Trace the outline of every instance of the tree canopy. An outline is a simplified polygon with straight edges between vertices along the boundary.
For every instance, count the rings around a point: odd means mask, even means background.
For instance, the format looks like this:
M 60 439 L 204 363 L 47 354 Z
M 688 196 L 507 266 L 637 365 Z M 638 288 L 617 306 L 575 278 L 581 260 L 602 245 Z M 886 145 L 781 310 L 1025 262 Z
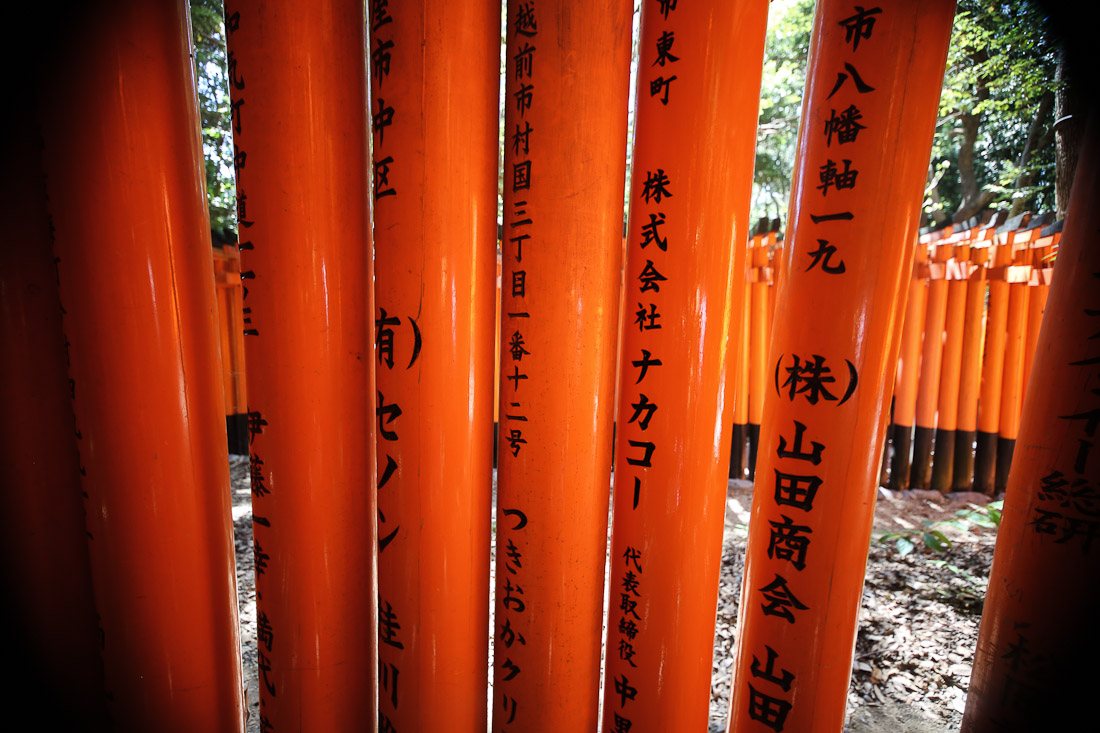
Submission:
M 929 182 L 924 203 L 925 224 L 939 224 L 967 219 L 991 208 L 1016 214 L 1025 211 L 1053 211 L 1061 200 L 1056 188 L 1055 113 L 1057 95 L 1064 91 L 1058 46 L 1043 10 L 1034 0 L 959 0 L 952 36 L 931 157 Z M 779 0 L 773 4 L 767 44 L 756 160 L 754 216 L 785 216 L 797 136 L 813 10 L 813 0 Z
M 1063 210 L 1071 176 L 1064 170 L 1072 165 L 1072 146 L 1065 145 L 1063 130 L 1054 123 L 1065 111 L 1065 84 L 1060 52 L 1048 18 L 1036 0 L 959 0 L 933 145 L 924 209 L 926 225 L 960 221 L 992 209 L 1010 212 Z M 753 217 L 782 218 L 786 217 L 814 9 L 813 0 L 773 0 L 765 56 L 754 180 Z M 211 222 L 216 240 L 235 240 L 235 195 L 223 8 L 221 0 L 191 0 L 197 85 Z

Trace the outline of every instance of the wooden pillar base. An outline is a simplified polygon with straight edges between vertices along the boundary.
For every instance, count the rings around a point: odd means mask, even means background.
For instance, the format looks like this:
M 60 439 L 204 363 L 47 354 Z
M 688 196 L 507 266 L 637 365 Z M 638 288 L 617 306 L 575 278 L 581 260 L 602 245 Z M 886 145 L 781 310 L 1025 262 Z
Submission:
M 760 424 L 747 424 L 748 454 L 747 467 L 749 480 L 755 480 L 755 470 L 759 451 L 760 433 Z
M 895 424 L 891 426 L 891 441 L 893 445 L 893 451 L 888 488 L 895 491 L 908 488 L 911 463 L 911 456 L 913 432 L 913 426 Z
M 974 446 L 977 434 L 975 430 L 965 431 L 961 430 L 956 432 L 954 452 L 953 491 L 969 491 L 973 490 L 975 466 L 975 451 Z
M 739 480 L 744 478 L 744 469 L 746 441 L 746 430 L 747 426 L 744 424 L 734 424 L 732 427 L 731 446 L 731 457 L 729 473 L 729 478 Z
M 957 433 L 953 430 L 940 430 L 936 431 L 931 488 L 938 491 L 947 492 L 952 491 L 956 439 Z
M 1007 485 L 1016 441 L 1015 439 L 997 437 L 997 447 L 995 477 L 995 492 L 1000 493 L 1004 492 Z
M 931 473 L 931 454 L 934 440 L 935 428 L 917 426 L 914 432 L 913 453 L 909 483 L 909 487 L 915 489 L 926 489 L 930 487 Z
M 998 438 L 997 434 L 983 431 L 978 431 L 977 436 L 973 489 L 975 491 L 991 495 L 994 489 L 997 459 Z

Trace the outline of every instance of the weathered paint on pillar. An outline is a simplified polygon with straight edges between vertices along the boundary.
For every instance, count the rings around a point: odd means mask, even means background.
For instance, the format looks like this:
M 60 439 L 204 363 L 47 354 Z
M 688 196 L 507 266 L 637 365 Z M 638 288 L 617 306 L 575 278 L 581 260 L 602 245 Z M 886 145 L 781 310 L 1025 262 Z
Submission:
M 990 251 L 988 245 L 971 246 L 970 256 L 973 267 L 968 279 L 964 321 L 963 345 L 960 369 L 960 382 L 957 413 L 957 429 L 953 467 L 953 490 L 968 491 L 972 489 L 974 473 L 974 458 L 981 376 L 982 354 L 985 319 L 986 285 L 986 266 Z
M 96 606 L 101 620 L 104 667 L 112 724 L 116 730 L 242 731 L 244 714 L 228 469 L 210 243 L 186 2 L 121 1 L 67 18 L 64 49 L 51 56 L 43 87 L 44 162 L 70 360 L 70 374 Z
M 619 432 L 617 439 L 603 713 L 603 730 L 658 731 L 704 730 L 709 716 L 711 667 L 726 494 L 730 414 L 729 360 L 738 358 L 736 327 L 743 311 L 753 159 L 768 4 L 765 0 L 713 0 L 674 7 L 656 0 L 642 3 L 638 97 L 627 272 L 628 318 L 624 319 Z M 753 327 L 762 335 L 764 297 L 756 298 Z
M 892 434 L 894 451 L 890 473 L 889 488 L 896 490 L 907 488 L 909 484 L 913 428 L 915 424 L 923 331 L 928 295 L 928 267 L 926 247 L 919 245 L 916 249 L 912 277 L 910 281 L 900 347 L 900 356 L 894 391 L 894 405 Z
M 730 731 L 838 731 L 842 726 L 891 385 L 898 355 L 897 320 L 903 316 L 917 224 L 954 8 L 951 0 L 896 2 L 882 8 L 857 6 L 846 0 L 819 1 L 811 38 L 806 91 L 792 191 L 791 229 L 769 360 L 775 370 L 763 417 L 758 489 L 754 497 L 740 607 L 742 616 L 735 665 Z
M 257 608 L 261 728 L 268 731 L 359 731 L 377 720 L 376 671 L 376 540 L 374 422 L 391 431 L 398 416 L 393 400 L 375 402 L 371 316 L 373 312 L 369 201 L 366 18 L 362 1 L 328 0 L 305 4 L 286 0 L 230 0 L 226 14 L 244 299 Z M 384 617 L 382 636 L 401 633 L 394 620 Z M 379 53 L 369 59 L 375 69 L 386 61 Z M 376 169 L 376 189 L 388 186 Z
M 375 3 L 369 20 L 372 50 L 385 49 L 388 67 L 373 66 L 371 78 L 375 169 L 386 169 L 386 182 L 374 191 L 376 373 L 379 398 L 391 411 L 378 433 L 379 602 L 381 624 L 379 704 L 382 730 L 486 731 L 491 496 L 497 163 L 500 38 L 500 3 L 422 0 L 402 3 Z
M 937 413 L 937 425 L 931 488 L 943 492 L 951 491 L 954 477 L 954 462 L 958 423 L 958 411 L 967 297 L 968 277 L 970 273 L 970 249 L 967 239 L 954 246 L 954 257 L 946 263 L 946 275 L 948 292 Z
M 623 225 L 622 215 L 631 23 L 630 0 L 510 0 L 507 7 L 504 153 L 503 256 L 499 454 L 496 541 L 494 689 L 491 704 L 494 731 L 540 731 L 595 730 L 598 723 L 602 607 L 611 457 L 614 379 Z
M 1100 130 L 1094 119 L 1081 152 L 1032 375 L 1023 410 L 1024 415 L 1006 495 L 962 727 L 964 733 L 1079 729 L 1090 713 L 1086 701 L 1095 695 L 1095 671 L 1087 665 L 1100 651 L 1100 635 L 1096 622 L 1100 601 L 1100 545 L 1096 541 L 1099 508 L 1096 487 L 1100 479 L 1100 455 L 1094 455 L 1100 403 L 1096 388 L 1100 351 L 1100 289 L 1096 286 L 1100 265 L 1100 216 L 1095 204 L 1100 195 Z
M 7 592 L 1 617 L 5 661 L 10 667 L 5 691 L 11 698 L 51 699 L 50 722 L 72 730 L 101 730 L 106 724 L 102 665 L 93 599 L 77 449 L 56 270 L 53 259 L 37 131 L 25 116 L 20 116 L 21 135 L 4 147 L 0 168 L 6 173 L 0 183 L 0 217 L 5 223 L 6 242 L 0 246 L 0 586 Z

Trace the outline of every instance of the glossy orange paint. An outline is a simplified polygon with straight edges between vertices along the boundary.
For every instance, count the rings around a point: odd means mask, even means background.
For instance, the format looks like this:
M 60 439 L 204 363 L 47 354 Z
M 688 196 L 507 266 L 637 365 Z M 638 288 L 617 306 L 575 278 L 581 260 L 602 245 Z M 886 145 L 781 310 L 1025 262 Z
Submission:
M 1082 132 L 1082 146 L 1045 318 L 1040 336 L 1013 465 L 1007 489 L 962 726 L 963 733 L 1081 729 L 1089 710 L 1070 701 L 1085 701 L 1095 694 L 1095 675 L 1081 663 L 1100 653 L 1095 611 L 1100 605 L 1100 549 L 1095 544 L 1096 514 L 1095 487 L 1100 480 L 1100 456 L 1093 455 L 1097 413 L 1096 366 L 1100 361 L 1100 340 L 1095 339 L 1100 302 L 1095 273 L 1100 271 L 1100 213 L 1094 203 L 1100 198 L 1100 130 L 1094 113 L 1093 124 Z
M 712 0 L 676 7 L 665 14 L 656 0 L 642 4 L 637 116 L 626 280 L 628 317 L 624 319 L 619 432 L 617 438 L 603 714 L 603 730 L 662 731 L 705 730 L 709 713 L 711 668 L 726 493 L 730 418 L 729 361 L 738 358 L 736 330 L 745 309 L 745 278 L 753 159 L 768 4 L 765 0 Z M 754 341 L 762 341 L 766 283 L 758 284 L 753 307 Z M 652 95 L 653 80 L 672 78 L 675 83 Z M 659 363 L 642 372 L 637 361 L 646 353 Z M 652 221 L 660 221 L 659 242 L 647 237 Z M 757 245 L 755 267 L 766 266 L 766 251 Z M 750 422 L 757 374 L 750 370 Z
M 53 261 L 45 187 L 38 150 L 38 131 L 25 115 L 17 144 L 3 148 L 0 215 L 5 223 L 7 241 L 0 248 L 0 586 L 6 591 L 0 631 L 10 675 L 4 689 L 11 701 L 30 693 L 33 699 L 51 699 L 50 723 L 72 730 L 101 730 L 106 724 L 102 665 L 93 599 L 76 440 L 56 269 Z
M 903 316 L 913 257 L 913 248 L 954 9 L 953 1 L 904 0 L 881 9 L 868 36 L 867 17 L 840 0 L 818 2 L 811 39 L 806 91 L 793 180 L 787 259 L 779 294 L 769 362 L 776 371 L 763 414 L 758 489 L 754 497 L 740 607 L 742 615 L 734 670 L 730 731 L 762 730 L 764 719 L 794 732 L 838 731 L 842 728 L 891 387 L 899 351 L 896 321 Z M 852 105 L 861 112 L 859 137 L 846 144 L 828 140 L 828 121 Z M 839 172 L 849 165 L 858 172 L 855 189 L 824 187 L 831 161 Z M 827 263 L 820 239 L 837 247 Z M 846 212 L 853 218 L 821 218 Z
M 228 469 L 208 221 L 186 2 L 156 3 L 123 0 L 66 18 L 64 53 L 51 55 L 43 86 L 44 161 L 70 360 L 70 373 L 87 522 L 95 602 L 100 618 L 109 712 L 115 730 L 243 731 L 244 714 Z
M 622 215 L 631 23 L 630 0 L 566 0 L 552 4 L 541 0 L 510 0 L 507 7 L 501 361 L 496 564 L 494 689 L 491 704 L 494 731 L 593 731 L 598 725 L 602 610 L 606 551 L 619 293 L 623 226 Z
M 376 688 L 376 531 L 374 421 L 391 430 L 395 416 L 392 400 L 376 409 L 370 315 L 373 311 L 369 203 L 366 20 L 362 1 L 330 0 L 306 4 L 284 0 L 231 0 L 226 8 L 238 199 L 243 278 L 256 574 L 261 727 L 268 723 L 277 731 L 358 731 L 378 720 Z
M 381 728 L 396 730 L 486 731 L 492 449 L 497 160 L 500 39 L 500 3 L 487 0 L 459 3 L 444 0 L 420 0 L 378 7 L 371 19 L 371 48 L 387 48 L 391 56 L 389 74 L 372 73 L 374 161 L 390 160 L 387 185 L 377 189 L 374 209 L 376 369 L 379 398 L 401 409 L 378 439 L 379 605 L 401 625 L 398 632 L 379 646 Z

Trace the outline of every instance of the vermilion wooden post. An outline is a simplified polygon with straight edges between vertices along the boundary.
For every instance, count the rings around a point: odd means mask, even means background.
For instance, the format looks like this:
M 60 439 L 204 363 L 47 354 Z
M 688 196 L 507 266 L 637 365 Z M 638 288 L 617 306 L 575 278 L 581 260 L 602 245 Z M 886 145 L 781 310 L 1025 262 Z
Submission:
M 49 59 L 42 87 L 44 159 L 70 362 L 70 373 L 96 605 L 100 618 L 109 710 L 114 730 L 243 731 L 244 713 L 223 396 L 219 369 L 213 272 L 186 2 L 117 1 L 67 16 L 56 36 L 66 41 Z
M 870 9 L 844 0 L 824 0 L 817 5 L 808 63 L 807 85 L 794 174 L 787 264 L 780 291 L 769 363 L 775 369 L 762 423 L 758 489 L 754 497 L 740 607 L 742 616 L 735 665 L 730 731 L 836 731 L 842 728 L 890 389 L 898 356 L 897 320 L 903 316 L 921 198 L 955 3 L 908 0 Z
M 908 488 L 911 462 L 912 437 L 915 423 L 921 352 L 929 285 L 928 274 L 928 252 L 926 246 L 918 245 L 915 251 L 912 279 L 910 280 L 900 348 L 900 356 L 894 390 L 894 406 L 892 436 L 894 449 L 888 487 L 893 490 Z
M 396 407 L 378 433 L 379 601 L 382 622 L 394 627 L 379 644 L 381 730 L 485 732 L 486 716 L 491 490 L 497 162 L 500 37 L 500 2 L 420 0 L 395 4 L 377 3 L 369 20 L 372 49 L 386 49 L 388 69 L 375 65 L 371 79 L 375 167 L 387 170 L 387 180 L 374 191 L 376 383 L 380 401 Z
M 1024 385 L 1023 379 L 1030 290 L 1028 283 L 1031 273 L 1029 264 L 1016 264 L 1008 269 L 1010 280 L 1007 318 L 1006 323 L 1006 342 L 1001 396 L 1000 423 L 998 433 L 995 479 L 995 490 L 1002 491 L 1006 488 L 1017 436 L 1019 431 Z M 1016 257 L 1017 262 L 1027 262 L 1026 251 Z
M 247 424 L 247 391 L 244 354 L 243 287 L 240 275 L 240 253 L 236 245 L 228 245 L 213 249 L 222 362 L 223 392 L 226 403 L 226 425 L 230 453 L 247 454 L 248 439 Z
M 970 247 L 967 239 L 963 238 L 954 247 L 954 257 L 947 262 L 947 284 L 948 290 L 943 351 L 937 415 L 937 425 L 931 488 L 945 493 L 953 489 L 955 448 L 957 436 L 959 398 L 968 286 L 970 270 Z
M 1100 458 L 1095 447 L 1100 407 L 1096 386 L 1100 352 L 1100 289 L 1096 286 L 1100 263 L 1100 216 L 1095 204 L 1100 197 L 1100 128 L 1094 119 L 1081 152 L 1047 308 L 1023 410 L 1024 415 L 1006 495 L 962 726 L 964 733 L 1000 731 L 1075 730 L 1087 725 L 1088 711 L 1069 701 L 1086 700 L 1095 693 L 1095 673 L 1082 664 L 1100 652 L 1096 613 L 1100 605 L 1100 546 L 1096 541 Z
M 598 722 L 601 632 L 611 455 L 614 380 L 623 225 L 622 215 L 631 23 L 630 0 L 510 0 L 507 7 L 504 153 L 503 250 L 499 456 L 496 543 L 494 685 L 491 706 L 494 731 L 575 731 L 596 729 Z
M 14 701 L 26 694 L 51 701 L 50 721 L 71 730 L 102 730 L 106 725 L 103 675 L 92 590 L 76 440 L 56 270 L 54 266 L 37 131 L 24 115 L 21 134 L 3 148 L 0 202 L 7 240 L 0 248 L 0 585 L 6 593 L 1 619 L 5 659 L 19 675 L 6 681 L 5 691 Z
M 1029 380 L 1038 340 L 1039 333 L 1049 295 L 1051 269 L 1050 262 L 1056 247 L 1055 235 L 1049 234 L 1038 238 L 1030 247 L 1031 273 L 1029 284 L 1030 289 L 1026 333 L 1026 342 L 1024 348 L 1024 365 L 1022 381 L 1025 386 L 1029 384 Z
M 755 238 L 749 255 L 752 277 L 749 284 L 748 311 L 751 324 L 750 330 L 749 401 L 748 431 L 750 448 L 749 455 L 749 478 L 755 479 L 755 467 L 759 450 L 760 423 L 767 381 L 766 367 L 770 316 L 768 297 L 768 246 L 766 237 Z M 739 47 L 743 42 L 739 40 L 732 44 Z
M 362 1 L 230 0 L 226 13 L 244 298 L 257 607 L 261 728 L 276 731 L 358 731 L 378 720 L 376 632 L 383 642 L 405 638 L 391 609 L 381 609 L 381 627 L 376 626 L 376 532 L 374 424 L 381 436 L 401 427 L 400 409 L 391 398 L 375 400 L 371 316 L 373 309 L 369 198 L 366 21 Z M 388 189 L 384 167 L 375 168 L 376 190 Z M 373 68 L 386 68 L 385 49 L 370 59 Z
M 731 443 L 730 478 L 745 479 L 748 460 L 748 440 L 747 433 L 749 416 L 750 389 L 749 385 L 751 328 L 749 309 L 742 308 L 740 314 L 735 313 L 731 322 L 731 339 L 737 339 L 730 342 L 736 344 L 734 356 L 730 360 L 730 368 L 733 373 L 731 380 L 733 387 L 732 405 L 733 423 Z M 746 282 L 751 281 L 752 273 L 748 273 Z
M 730 331 L 744 309 L 749 210 L 756 125 L 768 5 L 766 0 L 713 0 L 674 7 L 656 0 L 642 3 L 637 117 L 626 278 L 628 318 L 624 319 L 619 432 L 617 439 L 603 715 L 603 730 L 658 731 L 705 730 L 709 713 L 711 668 L 726 492 L 730 414 L 727 360 L 737 358 L 737 339 Z M 752 327 L 762 340 L 765 298 L 753 301 Z M 750 372 L 750 392 L 765 385 Z M 762 267 L 762 246 L 753 265 Z
M 934 246 L 932 260 L 929 265 L 931 276 L 928 289 L 928 298 L 922 345 L 921 367 L 917 396 L 913 454 L 910 482 L 910 488 L 925 489 L 930 488 L 932 464 L 931 456 L 936 428 L 936 422 L 943 354 L 943 337 L 947 314 L 948 284 L 946 277 L 946 264 L 953 253 L 953 246 L 941 243 Z
M 1007 274 L 1012 259 L 1011 244 L 999 242 L 993 246 L 992 265 L 988 274 L 989 290 L 986 323 L 985 343 L 983 351 L 981 385 L 978 407 L 977 441 L 975 455 L 974 490 L 990 494 L 994 491 L 997 460 L 997 440 L 1001 417 L 1002 390 L 1004 373 L 1009 298 L 1009 285 Z
M 968 279 L 964 321 L 963 346 L 961 358 L 954 468 L 953 489 L 959 491 L 969 491 L 973 487 L 975 458 L 975 443 L 977 432 L 978 402 L 981 384 L 982 351 L 985 320 L 986 286 L 986 267 L 990 251 L 987 244 L 971 247 L 970 256 L 973 267 Z

